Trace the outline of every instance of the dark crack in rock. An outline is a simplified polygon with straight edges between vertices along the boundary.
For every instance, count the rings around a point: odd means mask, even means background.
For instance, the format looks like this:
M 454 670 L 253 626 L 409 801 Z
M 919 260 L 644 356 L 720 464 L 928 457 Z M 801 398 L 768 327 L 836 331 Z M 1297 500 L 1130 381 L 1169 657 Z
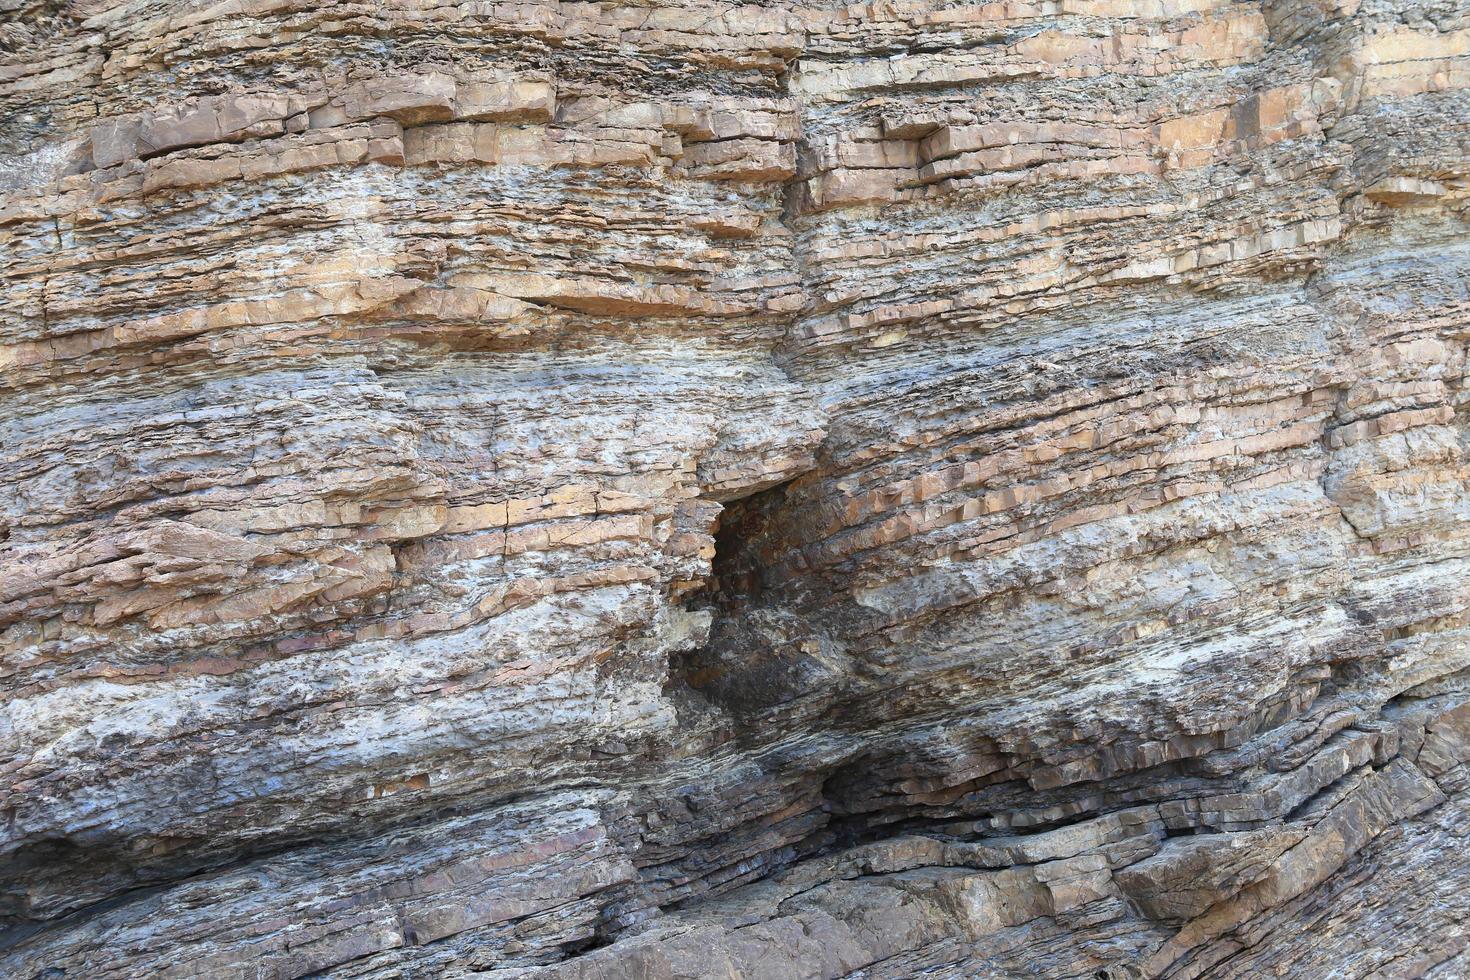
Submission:
M 1457 978 L 1470 975 L 1470 385 L 1470 8 L 1464 0 L 1122 0 L 800 3 L 393 0 L 0 0 L 0 975 L 26 980 L 156 977 L 571 978 Z

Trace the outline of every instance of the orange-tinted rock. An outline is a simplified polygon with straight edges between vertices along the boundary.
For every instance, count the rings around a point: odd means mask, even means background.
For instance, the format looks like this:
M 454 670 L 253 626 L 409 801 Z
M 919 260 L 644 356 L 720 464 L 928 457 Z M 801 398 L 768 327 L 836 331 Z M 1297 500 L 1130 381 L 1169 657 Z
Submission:
M 1467 402 L 1470 20 L 1453 2 L 1126 0 L 776 4 L 23 2 L 0 14 L 0 685 L 0 976 L 380 977 L 1451 977 L 1468 971 L 1470 761 Z

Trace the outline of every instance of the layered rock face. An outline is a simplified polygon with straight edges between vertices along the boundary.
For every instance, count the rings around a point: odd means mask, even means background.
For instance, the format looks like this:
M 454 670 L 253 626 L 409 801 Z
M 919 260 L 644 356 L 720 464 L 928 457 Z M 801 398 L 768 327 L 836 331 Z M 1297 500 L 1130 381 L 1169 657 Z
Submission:
M 1463 0 L 899 0 L 866 4 L 420 0 L 5 0 L 0 3 L 0 275 L 0 974 L 9 977 L 558 977 L 1470 977 L 1470 515 L 1466 356 L 1470 331 L 1470 6 Z

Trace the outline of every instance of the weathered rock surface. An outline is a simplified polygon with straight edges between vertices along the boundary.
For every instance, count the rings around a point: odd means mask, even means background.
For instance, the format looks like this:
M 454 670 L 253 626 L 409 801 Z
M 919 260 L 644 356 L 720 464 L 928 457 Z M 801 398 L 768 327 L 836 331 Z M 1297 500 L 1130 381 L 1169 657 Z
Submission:
M 1460 977 L 1470 975 L 1470 233 L 1470 7 L 1462 0 L 900 0 L 865 4 L 416 0 L 0 0 L 0 896 L 0 975 L 19 978 L 202 977 Z

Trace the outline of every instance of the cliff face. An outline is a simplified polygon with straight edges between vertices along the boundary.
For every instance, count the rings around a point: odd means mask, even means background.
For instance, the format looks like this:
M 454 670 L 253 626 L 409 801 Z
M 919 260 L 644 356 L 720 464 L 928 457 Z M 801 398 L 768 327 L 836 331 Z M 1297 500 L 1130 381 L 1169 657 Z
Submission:
M 0 275 L 0 974 L 9 977 L 1073 977 L 1470 976 L 1470 387 L 1470 8 L 1464 0 L 908 0 L 857 5 L 277 0 L 0 1 Z

